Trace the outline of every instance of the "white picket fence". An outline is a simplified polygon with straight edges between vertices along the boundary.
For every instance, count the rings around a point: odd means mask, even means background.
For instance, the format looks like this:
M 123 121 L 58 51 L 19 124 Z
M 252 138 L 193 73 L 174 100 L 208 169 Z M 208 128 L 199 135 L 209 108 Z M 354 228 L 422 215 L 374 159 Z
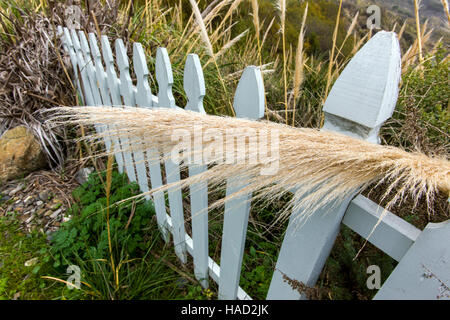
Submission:
M 116 73 L 112 51 L 107 36 L 101 36 L 101 53 L 95 34 L 82 32 L 58 27 L 64 49 L 70 57 L 74 72 L 74 80 L 85 105 L 123 105 L 147 108 L 177 108 L 172 92 L 173 78 L 170 60 L 166 48 L 158 48 L 156 56 L 156 78 L 159 90 L 156 97 L 149 88 L 149 73 L 144 51 L 140 43 L 133 43 L 133 64 L 137 80 L 136 87 L 132 82 L 126 49 L 121 38 L 115 41 L 116 64 L 119 70 L 119 78 Z M 323 129 L 338 132 L 379 144 L 378 132 L 381 126 L 393 113 L 396 103 L 401 72 L 400 48 L 396 35 L 390 32 L 379 32 L 356 54 L 335 83 L 324 106 L 325 122 Z M 169 209 L 167 213 L 163 192 L 153 194 L 158 225 L 166 242 L 172 237 L 176 254 L 182 263 L 186 263 L 188 253 L 193 257 L 195 275 L 203 287 L 207 288 L 210 277 L 218 284 L 220 299 L 251 299 L 239 285 L 250 207 L 250 202 L 240 205 L 236 205 L 248 199 L 249 195 L 227 202 L 225 206 L 220 266 L 208 256 L 208 190 L 206 181 L 191 187 L 190 194 L 192 222 L 192 238 L 186 233 L 181 190 L 168 190 Z M 422 231 L 389 212 L 369 238 L 370 242 L 400 263 L 377 293 L 374 299 L 435 299 L 450 282 L 450 221 L 439 224 L 430 224 Z M 328 208 L 319 209 L 300 229 L 294 226 L 295 211 L 291 216 L 266 299 L 301 299 L 305 297 L 283 280 L 283 274 L 310 286 L 314 286 L 329 255 L 342 223 L 367 239 L 384 209 L 362 195 L 356 195 L 339 204 L 331 213 L 324 215 Z M 170 160 L 164 162 L 154 161 L 160 155 L 158 150 L 148 150 L 144 153 L 121 151 L 130 143 L 127 138 L 115 139 L 113 146 L 119 171 L 126 172 L 130 180 L 138 183 L 142 192 L 163 185 L 161 170 L 165 170 L 168 184 L 180 180 L 180 168 Z M 244 70 L 235 94 L 233 106 L 237 116 L 256 120 L 264 116 L 264 90 L 261 73 L 258 67 L 250 66 Z M 204 113 L 203 98 L 206 94 L 203 74 L 198 55 L 188 54 L 184 74 L 184 89 L 188 100 L 186 109 Z M 227 181 L 227 195 L 245 186 L 245 180 Z M 205 166 L 190 166 L 188 175 L 193 176 L 205 170 Z M 105 138 L 105 146 L 109 151 L 113 144 Z M 95 128 L 101 132 L 105 127 L 100 124 Z

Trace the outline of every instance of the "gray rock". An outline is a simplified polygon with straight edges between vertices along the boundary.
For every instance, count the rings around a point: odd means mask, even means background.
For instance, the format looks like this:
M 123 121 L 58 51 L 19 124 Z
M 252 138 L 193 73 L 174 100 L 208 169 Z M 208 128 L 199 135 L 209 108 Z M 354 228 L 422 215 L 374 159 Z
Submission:
M 50 215 L 51 220 L 52 219 L 56 219 L 58 216 L 62 211 L 62 209 L 59 209 L 55 211 Z
M 77 182 L 80 184 L 81 184 L 85 183 L 88 179 L 89 175 L 93 172 L 94 172 L 94 168 L 93 167 L 89 167 L 87 168 L 83 168 L 81 169 L 77 172 L 75 177 Z
M 46 190 L 43 191 L 39 193 L 39 198 L 40 200 L 46 202 L 44 201 L 48 201 L 50 195 L 48 191 Z
M 10 200 L 12 198 L 8 195 L 1 195 L 0 202 L 0 203 L 3 202 Z
M 23 189 L 25 185 L 23 184 L 25 183 L 19 183 L 14 189 L 10 191 L 8 195 L 11 197 L 15 195 L 15 194 Z
M 42 206 L 44 203 L 43 201 L 39 200 L 36 202 L 36 207 L 38 207 L 38 208 Z
M 27 223 L 25 224 L 29 224 L 34 218 L 35 217 L 33 213 L 25 222 Z

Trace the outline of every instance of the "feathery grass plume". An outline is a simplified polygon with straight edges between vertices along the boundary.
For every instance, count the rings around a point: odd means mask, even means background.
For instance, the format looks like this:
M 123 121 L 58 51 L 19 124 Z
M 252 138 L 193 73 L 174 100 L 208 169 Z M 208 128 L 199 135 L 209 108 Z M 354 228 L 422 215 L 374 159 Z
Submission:
M 202 163 L 210 167 L 205 172 L 150 191 L 149 194 L 171 188 L 185 188 L 201 181 L 208 181 L 212 191 L 222 188 L 229 177 L 245 177 L 249 184 L 239 191 L 211 204 L 210 209 L 219 207 L 229 200 L 252 192 L 252 200 L 262 199 L 274 202 L 287 193 L 294 192 L 292 199 L 279 214 L 277 221 L 283 221 L 293 212 L 299 213 L 298 219 L 302 221 L 324 205 L 333 208 L 346 199 L 376 182 L 389 184 L 383 197 L 392 196 L 387 208 L 410 197 L 417 203 L 422 196 L 426 196 L 426 201 L 430 205 L 437 191 L 450 193 L 450 162 L 444 158 L 431 158 L 419 153 L 410 153 L 398 148 L 374 144 L 344 135 L 315 129 L 298 128 L 266 121 L 253 121 L 245 119 L 204 115 L 195 112 L 173 109 L 150 109 L 130 107 L 119 108 L 109 107 L 62 107 L 57 109 L 60 114 L 52 119 L 64 124 L 71 123 L 86 125 L 103 123 L 116 130 L 93 135 L 89 139 L 98 139 L 106 135 L 122 136 L 127 135 L 130 139 L 130 151 L 157 148 L 165 154 L 173 154 L 180 159 L 180 168 L 185 169 L 190 163 L 190 159 L 203 159 Z M 260 146 L 252 138 L 264 132 L 270 138 L 270 154 L 265 161 L 254 162 L 249 159 L 261 159 Z M 195 134 L 213 132 L 215 136 L 225 137 L 232 132 L 232 139 L 204 139 L 202 147 L 194 146 Z M 278 164 L 275 174 L 262 175 L 262 170 Z M 234 156 L 234 164 L 226 164 L 223 154 Z M 172 133 L 184 132 L 182 140 L 174 139 Z M 278 134 L 278 139 L 272 138 L 272 134 Z M 244 142 L 235 146 L 235 140 Z
M 415 14 L 416 28 L 418 44 L 418 48 L 419 60 L 421 64 L 423 60 L 422 43 L 421 37 L 420 24 L 419 9 L 421 1 L 419 0 L 414 0 L 414 10 Z
M 302 21 L 302 23 L 299 35 L 296 54 L 295 59 L 294 80 L 293 97 L 293 113 L 292 126 L 295 126 L 295 121 L 296 101 L 299 95 L 300 91 L 300 87 L 304 80 L 304 69 L 303 65 L 304 65 L 303 53 L 304 39 L 305 33 L 304 28 L 305 30 L 306 19 L 308 11 L 308 4 L 307 2 L 305 9 Z
M 442 4 L 448 20 L 449 26 L 450 24 L 450 17 L 449 6 L 447 0 L 441 0 Z

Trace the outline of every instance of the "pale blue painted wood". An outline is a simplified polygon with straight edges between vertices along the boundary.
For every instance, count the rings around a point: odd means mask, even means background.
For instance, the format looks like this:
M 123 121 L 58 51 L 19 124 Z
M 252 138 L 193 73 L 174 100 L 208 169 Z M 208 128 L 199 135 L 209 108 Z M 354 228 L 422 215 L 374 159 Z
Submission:
M 326 102 L 324 110 L 326 114 L 324 129 L 338 132 L 374 142 L 378 142 L 378 130 L 387 116 L 392 114 L 395 107 L 396 94 L 383 94 L 380 100 L 380 89 L 365 90 L 365 96 L 359 96 L 359 105 L 353 104 L 354 91 L 361 87 L 376 88 L 380 85 L 384 93 L 385 88 L 398 88 L 399 80 L 397 68 L 400 64 L 399 46 L 394 34 L 381 33 L 380 36 L 375 36 L 362 48 L 355 58 L 357 63 L 350 62 L 336 82 L 347 84 L 337 89 L 333 88 L 335 97 L 339 97 Z M 288 283 L 283 281 L 283 275 L 312 287 L 314 286 L 328 257 L 338 233 L 343 216 L 352 197 L 341 202 L 327 205 L 313 213 L 307 221 L 299 228 L 296 219 L 298 212 L 292 212 L 281 248 L 267 297 L 267 299 L 294 299 L 305 298 L 298 291 L 291 288 Z M 378 102 L 370 104 L 370 109 L 360 108 L 364 100 Z M 387 64 L 396 68 L 381 68 L 380 64 Z M 367 122 L 362 120 L 365 116 L 365 112 L 372 120 Z M 376 58 L 371 51 L 367 50 L 367 46 L 377 52 Z M 375 84 L 363 81 L 368 76 Z M 367 64 L 372 67 L 367 70 Z M 363 126 L 357 124 L 363 122 Z
M 168 224 L 168 216 L 166 212 L 166 209 L 164 192 L 158 191 L 153 193 L 153 197 L 158 226 L 164 240 L 168 242 L 170 239 Z M 149 169 L 151 185 L 152 189 L 156 189 L 162 186 L 163 184 L 161 172 L 160 155 L 159 151 L 156 149 L 150 149 L 146 151 L 147 155 L 147 160 L 149 164 Z
M 70 30 L 71 39 L 76 53 L 77 62 L 77 66 L 81 75 L 81 79 L 82 89 L 85 104 L 90 106 L 94 106 L 95 104 L 86 68 L 85 69 L 86 64 L 82 53 L 80 43 L 77 35 L 75 30 Z
M 240 277 L 250 208 L 251 193 L 226 201 L 225 206 L 223 232 L 222 238 L 220 275 L 219 284 L 219 299 L 236 299 L 238 291 Z M 234 99 L 233 106 L 237 117 L 252 119 L 258 119 L 264 116 L 265 101 L 264 100 L 264 89 L 261 72 L 258 67 L 250 66 L 245 69 L 237 87 Z M 231 195 L 245 187 L 247 184 L 247 178 L 243 176 L 227 179 L 226 196 Z
M 135 105 L 134 94 L 132 86 L 132 82 L 129 73 L 129 66 L 128 59 L 124 45 L 122 39 L 117 39 L 115 43 L 116 61 L 120 73 L 119 88 L 119 92 L 122 98 L 123 105 L 130 107 L 134 107 Z M 124 159 L 124 163 L 128 177 L 131 182 L 137 182 L 137 178 L 136 176 L 133 155 L 131 149 L 130 140 L 128 136 L 122 135 L 120 140 L 123 152 Z
M 148 108 L 152 106 L 151 93 L 148 81 L 148 77 L 149 73 L 144 52 L 140 43 L 134 43 L 133 48 L 133 65 L 137 79 L 137 84 L 135 97 L 137 107 Z M 136 170 L 138 177 L 138 181 L 140 188 L 143 193 L 147 193 L 149 190 L 145 155 L 143 151 L 135 151 L 134 155 Z M 146 194 L 145 198 L 150 201 L 150 196 Z
M 94 33 L 89 33 L 89 44 L 91 48 L 92 58 L 95 65 L 94 70 L 96 81 L 100 91 L 101 101 L 102 101 L 101 105 L 108 106 L 112 105 L 108 90 L 108 87 L 106 81 L 106 74 L 104 70 L 101 58 L 101 54 L 98 46 L 96 37 Z M 111 147 L 112 141 L 110 136 L 104 136 L 104 140 L 107 151 L 111 153 Z M 115 157 L 118 164 L 123 162 L 122 153 L 115 153 Z M 108 126 L 104 124 L 103 132 L 110 130 Z
M 122 105 L 122 103 L 119 88 L 119 81 L 117 77 L 114 65 L 114 59 L 112 51 L 110 45 L 109 40 L 107 36 L 103 35 L 101 38 L 101 43 L 102 49 L 103 59 L 105 63 L 106 75 L 106 80 L 111 100 L 113 106 L 118 106 Z M 122 159 L 116 158 L 119 172 L 122 173 L 124 172 L 125 164 L 125 157 L 122 151 L 122 144 L 120 138 L 113 138 L 115 154 L 122 153 Z M 116 129 L 115 125 L 111 127 L 112 130 Z
M 333 86 L 323 108 L 327 120 L 324 129 L 343 131 L 350 135 L 363 138 L 368 141 L 378 143 L 378 131 L 382 124 L 392 115 L 398 96 L 398 87 L 401 76 L 401 54 L 398 40 L 396 34 L 392 32 L 380 31 L 358 51 L 341 74 Z M 351 120 L 350 122 L 341 119 Z
M 401 218 L 389 212 L 384 212 L 386 210 L 362 195 L 359 195 L 351 201 L 347 209 L 342 223 L 349 227 L 363 237 L 397 261 L 400 261 L 416 240 L 421 231 Z M 373 229 L 378 223 L 380 224 L 374 229 Z
M 190 197 L 191 211 L 193 250 L 194 272 L 195 276 L 204 288 L 208 288 L 208 196 L 207 181 L 190 185 Z M 205 86 L 203 73 L 200 61 L 196 54 L 189 54 L 186 59 L 183 83 L 185 92 L 188 100 L 185 109 L 205 114 L 203 104 L 203 100 L 206 91 Z M 202 160 L 193 159 L 194 164 L 189 166 L 189 176 L 191 177 L 203 173 L 208 168 L 202 164 Z M 193 148 L 202 148 L 201 141 Z M 198 142 L 194 141 L 194 144 Z
M 120 91 L 125 105 L 134 107 L 136 104 L 135 96 L 138 90 L 133 85 L 132 80 L 130 76 L 129 63 L 126 50 L 122 39 L 116 39 L 116 50 L 117 62 L 120 72 Z M 147 172 L 144 154 L 142 148 L 136 147 L 132 154 L 134 161 L 127 170 L 131 170 L 132 165 L 136 170 L 137 180 L 142 192 L 146 192 L 149 190 Z M 140 137 L 133 137 L 134 139 L 129 141 L 133 146 L 140 143 Z M 141 65 L 137 68 L 140 70 Z
M 75 86 L 82 103 L 84 102 L 84 98 L 81 90 L 81 86 L 79 78 L 79 74 L 77 64 L 77 59 L 76 54 L 71 38 L 69 30 L 67 28 L 63 28 L 60 26 L 58 26 L 58 32 L 61 37 L 62 37 L 63 49 L 69 54 L 70 62 L 71 60 L 74 75 L 73 82 L 74 86 Z
M 99 106 L 103 104 L 102 103 L 99 88 L 95 74 L 95 69 L 93 64 L 93 60 L 91 55 L 89 45 L 86 37 L 84 31 L 79 31 L 78 34 L 80 42 L 81 47 L 81 51 L 83 55 L 85 63 L 85 67 L 89 80 L 94 100 L 95 105 Z
M 442 223 L 429 223 L 412 246 L 404 256 L 373 299 L 378 300 L 385 300 L 389 299 L 398 300 L 402 300 L 406 299 L 411 300 L 450 300 L 450 237 L 450 220 Z
M 83 31 L 79 31 L 78 34 L 80 42 L 81 48 L 85 63 L 85 67 L 86 71 L 89 81 L 94 100 L 95 106 L 102 106 L 102 101 L 98 84 L 96 76 L 96 72 L 93 64 L 93 60 L 90 51 L 89 45 L 86 37 Z M 94 124 L 96 131 L 100 134 L 107 129 L 101 124 Z M 106 138 L 104 141 L 106 142 Z
M 176 188 L 170 188 L 168 192 L 170 215 L 172 219 L 173 226 L 172 231 L 175 251 L 182 264 L 187 262 L 185 238 L 186 233 L 185 229 L 182 196 L 181 190 Z M 159 89 L 158 94 L 158 108 L 176 108 L 175 101 L 172 93 L 173 77 L 171 65 L 167 51 L 165 48 L 158 48 L 156 58 L 156 77 Z M 174 163 L 170 157 L 170 150 L 163 150 L 165 158 L 165 170 L 167 183 L 172 183 L 180 181 L 180 171 L 178 163 Z
M 137 79 L 137 83 L 136 90 L 137 88 L 136 97 L 136 103 L 139 107 L 148 108 L 153 106 L 152 93 L 149 84 L 149 73 L 146 59 L 144 49 L 140 43 L 134 43 L 133 48 L 133 64 L 135 72 Z
M 158 95 L 158 107 L 169 108 L 175 108 L 175 100 L 172 93 L 173 77 L 171 65 L 169 57 L 166 48 L 159 47 L 157 50 L 156 59 L 156 66 L 155 64 L 156 72 L 156 77 L 158 84 L 159 88 Z
M 149 74 L 145 54 L 141 44 L 135 42 L 133 50 L 133 62 L 135 71 L 137 78 L 137 83 L 136 102 L 139 107 L 153 107 L 153 96 L 148 82 Z M 169 233 L 167 225 L 167 218 L 164 194 L 163 192 L 155 192 L 152 197 L 154 202 L 158 226 L 165 241 L 169 242 Z M 156 149 L 151 149 L 146 151 L 147 161 L 149 165 L 149 172 L 152 189 L 155 189 L 163 185 L 161 174 L 160 157 L 159 151 Z M 143 192 L 145 192 L 145 185 Z
M 188 54 L 185 65 L 183 83 L 184 90 L 187 96 L 187 103 L 185 109 L 205 114 L 205 111 L 203 105 L 203 99 L 205 95 L 206 91 L 203 73 L 200 61 L 197 54 Z

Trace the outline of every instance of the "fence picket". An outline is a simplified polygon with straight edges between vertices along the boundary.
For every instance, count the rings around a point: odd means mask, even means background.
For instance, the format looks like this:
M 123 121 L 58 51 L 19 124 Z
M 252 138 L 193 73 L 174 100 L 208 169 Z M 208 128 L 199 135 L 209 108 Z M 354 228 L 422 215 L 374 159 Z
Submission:
M 84 103 L 90 106 L 94 106 L 95 104 L 87 73 L 85 66 L 86 64 L 83 57 L 79 40 L 75 30 L 70 30 L 71 39 L 74 46 L 75 51 L 77 60 L 77 66 L 81 75 L 82 92 L 84 93 Z
M 106 81 L 110 96 L 111 100 L 113 106 L 118 106 L 122 105 L 119 89 L 119 83 L 114 66 L 114 60 L 108 37 L 104 35 L 101 38 L 101 42 L 103 57 L 105 63 L 106 73 Z M 120 138 L 113 138 L 115 154 L 121 154 L 121 157 L 116 157 L 119 172 L 123 173 L 125 166 L 125 157 L 122 151 L 122 143 Z M 112 126 L 110 129 L 114 130 L 116 126 Z
M 144 51 L 140 43 L 135 43 L 133 51 L 133 62 L 135 71 L 137 78 L 137 83 L 136 102 L 139 107 L 150 107 L 154 106 L 154 97 L 152 94 L 148 81 L 149 73 Z M 160 191 L 152 195 L 155 207 L 158 226 L 164 240 L 167 242 L 169 241 L 169 234 L 167 220 L 167 215 L 166 211 L 164 193 Z M 148 165 L 151 185 L 153 190 L 163 185 L 161 173 L 160 156 L 158 149 L 151 149 L 146 151 Z
M 172 229 L 175 251 L 179 259 L 184 263 L 187 261 L 185 238 L 186 233 L 185 231 L 182 194 L 180 189 L 172 188 L 168 190 L 170 213 L 172 221 Z M 174 98 L 172 92 L 173 78 L 171 65 L 166 48 L 158 48 L 156 58 L 156 78 L 158 82 L 159 91 L 158 92 L 158 107 L 163 108 L 176 108 Z M 170 158 L 170 150 L 164 150 L 166 179 L 168 184 L 176 182 L 180 180 L 180 173 L 179 164 L 174 162 Z
M 192 226 L 194 273 L 196 277 L 204 288 L 208 288 L 208 198 L 207 181 L 190 185 L 190 195 Z M 203 73 L 199 58 L 196 54 L 189 54 L 185 64 L 183 86 L 188 99 L 185 109 L 205 114 L 203 106 L 203 98 L 206 92 Z M 200 174 L 207 170 L 206 166 L 195 162 L 194 158 L 194 164 L 189 166 L 189 176 L 191 177 Z M 194 141 L 194 148 L 202 146 L 196 146 L 197 141 Z
M 68 53 L 71 61 L 74 74 L 74 85 L 76 88 L 78 95 L 82 102 L 83 104 L 84 98 L 81 90 L 81 86 L 79 80 L 79 76 L 77 64 L 77 59 L 74 47 L 72 42 L 71 39 L 69 31 L 67 28 L 63 28 L 60 26 L 58 26 L 58 32 L 62 38 L 63 49 Z
M 135 72 L 137 79 L 137 83 L 136 90 L 137 88 L 136 97 L 136 104 L 140 107 L 153 107 L 152 94 L 148 80 L 149 74 L 145 54 L 141 43 L 134 43 L 133 48 L 133 63 Z
M 111 106 L 111 100 L 108 91 L 106 80 L 106 75 L 103 66 L 101 58 L 101 54 L 98 46 L 96 37 L 94 33 L 89 33 L 89 43 L 91 48 L 92 56 L 93 61 L 95 65 L 94 68 L 95 78 L 100 91 L 101 100 L 103 105 L 107 106 Z M 106 148 L 109 153 L 111 150 L 111 137 L 105 135 L 104 139 Z M 122 163 L 123 159 L 121 153 L 116 153 L 115 156 L 117 164 Z M 109 130 L 108 126 L 104 125 L 102 129 L 103 132 Z M 115 144 L 117 143 L 113 140 Z
M 396 95 L 400 78 L 400 50 L 398 42 L 394 33 L 379 32 L 359 51 L 346 67 L 334 85 L 324 106 L 325 118 L 324 129 L 338 132 L 376 143 L 378 139 L 378 131 L 382 124 L 392 113 L 395 107 Z M 284 277 L 297 280 L 310 287 L 314 286 L 327 259 L 339 231 L 340 225 L 352 197 L 336 203 L 327 205 L 313 213 L 309 219 L 299 229 L 296 223 L 297 212 L 292 213 L 281 248 L 267 297 L 267 299 L 301 299 L 306 298 L 284 281 Z M 369 115 L 370 121 L 364 116 Z M 335 208 L 330 212 L 330 208 Z
M 238 292 L 240 276 L 250 209 L 250 204 L 251 194 L 246 194 L 226 202 L 225 207 L 221 254 L 221 260 L 219 286 L 219 299 L 236 299 Z M 264 93 L 264 89 L 261 72 L 258 67 L 250 66 L 245 69 L 237 87 L 233 105 L 237 117 L 243 118 L 256 119 L 263 117 L 265 108 Z M 228 196 L 240 190 L 247 185 L 246 178 L 242 176 L 227 180 L 226 195 Z
M 130 107 L 136 106 L 135 105 L 134 93 L 131 78 L 129 74 L 129 66 L 127 54 L 122 39 L 117 39 L 115 42 L 116 59 L 120 74 L 119 87 L 119 92 L 122 97 L 124 105 Z M 137 182 L 137 178 L 136 176 L 133 155 L 131 148 L 130 138 L 124 135 L 121 139 L 125 163 L 126 171 L 129 178 L 131 182 Z
M 84 57 L 86 73 L 87 73 L 93 96 L 95 105 L 99 106 L 102 105 L 102 102 L 97 81 L 95 74 L 95 69 L 93 65 L 93 60 L 91 56 L 90 49 L 84 32 L 79 30 L 78 34 L 80 42 L 81 47 L 81 51 Z
M 135 96 L 135 100 L 138 107 L 151 107 L 152 104 L 150 88 L 148 82 L 148 73 L 149 75 L 144 52 L 140 43 L 135 43 L 133 47 L 133 64 L 136 76 L 137 76 L 137 87 L 131 89 L 136 91 Z M 145 193 L 149 191 L 146 163 L 144 152 L 140 151 L 135 151 L 134 155 L 136 170 L 138 177 L 138 181 L 141 191 Z M 150 196 L 146 194 L 145 198 L 150 201 Z M 141 142 L 137 141 L 135 142 L 138 144 Z

